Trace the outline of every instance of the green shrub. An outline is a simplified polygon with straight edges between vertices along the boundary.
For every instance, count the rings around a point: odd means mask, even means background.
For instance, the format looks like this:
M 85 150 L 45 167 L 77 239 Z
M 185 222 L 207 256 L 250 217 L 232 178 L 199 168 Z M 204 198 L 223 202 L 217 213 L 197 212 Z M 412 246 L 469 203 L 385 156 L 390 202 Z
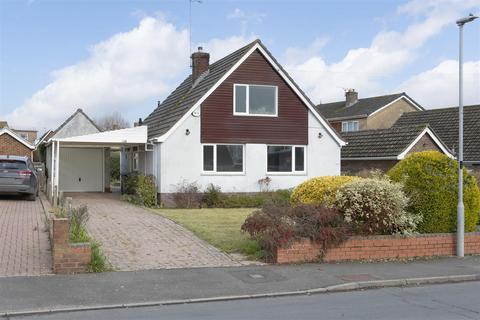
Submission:
M 151 175 L 145 175 L 142 173 L 132 173 L 127 176 L 124 186 L 124 190 L 125 194 L 122 195 L 122 199 L 131 203 L 147 207 L 153 207 L 157 205 L 156 198 L 156 189 L 154 177 Z
M 405 192 L 410 199 L 407 211 L 423 217 L 417 228 L 419 232 L 428 233 L 456 232 L 456 222 L 458 179 L 458 166 L 456 161 L 436 151 L 426 151 L 408 155 L 405 159 L 396 164 L 388 173 L 389 177 L 394 181 L 403 183 Z M 474 231 L 479 218 L 480 206 L 480 192 L 473 176 L 464 169 L 464 194 L 465 216 L 465 231 Z
M 210 208 L 213 207 L 220 207 L 221 205 L 222 199 L 221 188 L 211 183 L 207 188 L 203 196 L 202 201 L 206 206 Z
M 348 238 L 350 230 L 338 210 L 316 205 L 299 205 L 294 207 L 287 205 L 277 205 L 271 204 L 265 206 L 260 210 L 253 212 L 245 221 L 241 228 L 241 231 L 249 233 L 250 237 L 257 241 L 265 251 L 267 258 L 272 258 L 275 248 L 286 246 L 296 239 L 309 238 L 314 241 L 323 243 L 323 251 L 340 243 Z
M 381 234 L 385 235 L 394 234 L 408 234 L 414 232 L 421 219 L 418 215 L 407 213 L 405 209 L 408 203 L 408 199 L 402 190 L 402 185 L 398 183 L 393 183 L 387 179 L 381 179 L 365 178 L 367 179 L 356 180 L 349 183 L 340 188 L 337 193 L 335 204 L 340 211 L 344 214 L 344 218 L 346 222 L 352 225 L 355 233 L 363 235 Z
M 136 189 L 138 182 L 138 177 L 139 173 L 137 172 L 132 172 L 125 175 L 122 175 L 122 193 L 131 195 L 135 194 Z
M 302 183 L 295 188 L 291 196 L 291 203 L 317 204 L 332 205 L 335 200 L 335 196 L 338 189 L 345 184 L 359 178 L 351 176 L 326 176 L 322 177 L 316 177 L 308 180 Z
M 88 267 L 88 271 L 91 272 L 97 273 L 98 272 L 103 272 L 110 271 L 111 269 L 104 254 L 103 253 L 100 244 L 96 242 L 92 242 L 91 245 L 91 260 Z
M 267 195 L 260 194 L 250 195 L 242 195 L 231 195 L 225 196 L 222 200 L 221 206 L 225 208 L 258 208 L 262 206 L 266 201 Z
M 86 224 L 89 218 L 88 209 L 86 206 L 82 206 L 78 208 L 73 208 L 69 209 L 67 213 L 70 227 L 69 232 L 69 240 L 73 243 L 83 243 L 90 242 L 90 238 L 86 230 Z

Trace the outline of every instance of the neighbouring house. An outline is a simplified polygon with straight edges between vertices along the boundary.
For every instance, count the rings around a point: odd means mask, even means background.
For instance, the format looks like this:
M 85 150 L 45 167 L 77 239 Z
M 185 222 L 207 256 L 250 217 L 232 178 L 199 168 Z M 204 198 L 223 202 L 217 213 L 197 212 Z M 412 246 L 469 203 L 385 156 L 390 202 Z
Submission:
M 422 106 L 417 103 L 404 92 L 400 93 L 358 99 L 358 93 L 353 89 L 348 89 L 345 93 L 345 100 L 336 102 L 320 104 L 316 106 L 316 110 L 323 115 L 338 132 L 347 132 L 389 128 L 395 123 L 402 114 L 412 112 L 424 110 Z
M 340 152 L 344 142 L 316 109 L 314 105 L 260 41 L 256 40 L 242 48 L 213 63 L 209 64 L 209 54 L 200 49 L 192 55 L 192 72 L 145 120 L 143 124 L 148 126 L 148 138 L 153 145 L 150 153 L 128 148 L 123 151 L 127 160 L 133 158 L 136 169 L 156 176 L 160 201 L 167 205 L 172 204 L 172 195 L 177 192 L 179 184 L 195 182 L 204 190 L 209 184 L 219 186 L 224 193 L 254 193 L 266 189 L 272 190 L 292 187 L 313 176 L 340 175 Z
M 0 129 L 4 128 L 8 128 L 22 138 L 27 141 L 31 144 L 34 144 L 37 138 L 37 132 L 36 130 L 22 129 L 18 129 L 10 128 L 7 121 L 0 121 Z
M 400 127 L 405 125 L 428 124 L 449 149 L 456 152 L 458 151 L 458 139 L 459 135 L 458 128 L 458 116 L 459 110 L 457 106 L 448 108 L 425 110 L 425 111 L 402 115 L 395 124 L 394 127 Z M 480 174 L 480 105 L 464 106 L 464 161 L 467 166 L 473 169 Z
M 33 152 L 35 146 L 31 143 L 20 136 L 13 130 L 6 126 L 0 129 L 0 155 L 6 155 L 27 156 L 32 158 Z
M 355 132 L 346 132 L 341 135 L 347 141 L 347 145 L 342 148 L 341 159 L 342 173 L 349 174 L 364 174 L 374 169 L 378 169 L 386 172 L 399 161 L 409 154 L 415 152 L 431 150 L 442 152 L 452 158 L 454 157 L 451 150 L 447 147 L 432 128 L 424 124 L 419 124 L 415 125 L 410 125 L 396 126 L 387 129 L 367 130 Z

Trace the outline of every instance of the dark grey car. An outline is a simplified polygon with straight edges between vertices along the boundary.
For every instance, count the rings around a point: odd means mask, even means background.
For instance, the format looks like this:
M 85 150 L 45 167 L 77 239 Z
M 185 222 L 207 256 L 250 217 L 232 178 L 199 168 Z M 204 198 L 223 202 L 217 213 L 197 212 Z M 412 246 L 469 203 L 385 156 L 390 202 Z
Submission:
M 29 196 L 28 200 L 35 200 L 36 196 L 38 196 L 38 180 L 36 171 L 31 160 L 27 157 L 18 156 L 0 155 L 0 194 L 24 194 Z

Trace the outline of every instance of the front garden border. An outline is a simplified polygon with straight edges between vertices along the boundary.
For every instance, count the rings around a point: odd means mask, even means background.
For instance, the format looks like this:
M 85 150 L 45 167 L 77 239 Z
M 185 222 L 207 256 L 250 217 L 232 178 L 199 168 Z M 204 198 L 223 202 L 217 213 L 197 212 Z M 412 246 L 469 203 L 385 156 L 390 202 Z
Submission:
M 455 254 L 456 242 L 456 233 L 436 233 L 438 234 L 402 235 L 370 236 L 365 237 L 355 236 L 350 238 L 338 246 L 329 249 L 322 255 L 323 247 L 321 243 L 314 242 L 309 239 L 303 239 L 295 241 L 289 246 L 284 248 L 277 248 L 274 253 L 275 261 L 280 264 L 304 262 L 311 262 L 321 260 L 324 262 L 333 262 L 363 260 L 375 261 L 428 257 L 451 256 Z M 480 232 L 465 233 L 465 254 L 480 254 Z

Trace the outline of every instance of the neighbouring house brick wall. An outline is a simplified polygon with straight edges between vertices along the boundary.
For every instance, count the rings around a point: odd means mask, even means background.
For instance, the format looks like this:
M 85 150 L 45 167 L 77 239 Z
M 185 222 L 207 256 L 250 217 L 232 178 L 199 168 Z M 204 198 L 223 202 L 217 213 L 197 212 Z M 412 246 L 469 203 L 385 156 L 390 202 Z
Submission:
M 366 129 L 383 129 L 392 127 L 393 125 L 403 113 L 419 111 L 415 107 L 404 99 L 400 99 L 388 107 L 372 115 L 367 118 Z
M 338 246 L 327 250 L 322 259 L 325 262 L 333 262 L 359 260 L 373 260 L 400 259 L 424 257 L 451 256 L 455 254 L 456 242 L 456 234 L 422 234 L 424 235 L 402 236 L 381 236 L 359 237 L 352 237 Z M 313 242 L 308 239 L 304 239 L 293 243 L 290 247 L 277 249 L 276 254 L 276 263 L 289 263 L 315 261 L 321 256 L 322 245 L 318 243 Z M 480 232 L 465 233 L 465 254 L 480 254 Z
M 430 150 L 442 152 L 442 151 L 434 141 L 428 134 L 425 134 L 412 148 L 408 153 L 409 154 L 416 152 L 426 151 L 430 151 Z
M 399 160 L 341 160 L 341 172 L 345 174 L 354 174 L 354 175 L 363 173 L 367 173 L 374 169 L 379 169 L 385 172 L 394 166 Z
M 91 247 L 89 243 L 85 243 L 71 244 L 69 241 L 69 223 L 68 219 L 53 219 L 52 243 L 53 245 L 53 267 L 54 273 L 58 273 L 65 274 L 86 272 L 88 270 L 88 266 L 91 260 Z
M 3 155 L 8 155 L 25 156 L 32 157 L 32 150 L 5 132 L 4 134 L 0 135 L 0 154 Z

